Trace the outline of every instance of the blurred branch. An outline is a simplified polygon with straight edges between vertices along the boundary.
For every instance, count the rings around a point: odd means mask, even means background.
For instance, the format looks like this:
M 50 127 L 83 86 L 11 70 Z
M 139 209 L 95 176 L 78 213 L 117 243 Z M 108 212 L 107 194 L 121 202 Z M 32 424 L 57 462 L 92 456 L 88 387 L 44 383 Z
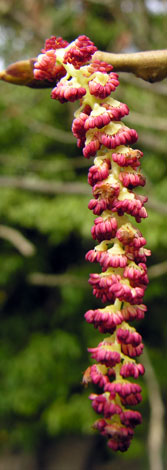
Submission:
M 140 88 L 162 96 L 167 96 L 167 88 L 166 84 L 162 83 L 151 83 L 144 81 L 141 79 L 132 75 L 127 75 L 127 74 L 122 72 L 119 78 L 120 78 L 120 82 L 122 81 L 130 85 L 135 86 L 138 88 Z
M 151 197 L 149 197 L 149 202 L 148 200 L 147 207 L 150 209 L 152 209 L 164 215 L 164 216 L 167 215 L 167 204 L 164 204 L 164 203 L 157 200 Z
M 88 281 L 83 278 L 79 278 L 77 275 L 65 274 L 58 275 L 52 274 L 37 273 L 39 272 L 35 273 L 31 273 L 28 277 L 28 282 L 34 285 L 52 287 L 61 286 L 66 284 L 83 286 L 88 286 Z M 167 271 L 167 261 L 165 261 L 165 262 L 154 265 L 148 268 L 148 274 L 150 279 L 160 276 L 166 273 Z
M 42 134 L 50 138 L 54 139 L 58 142 L 64 143 L 67 144 L 73 144 L 75 143 L 75 139 L 72 133 L 70 132 L 64 131 L 60 129 L 56 128 L 53 126 L 43 123 L 33 120 L 29 121 L 29 119 L 26 123 L 26 121 L 24 122 L 26 125 L 28 127 L 34 132 Z
M 163 140 L 155 134 L 142 131 L 142 133 L 139 137 L 138 140 L 138 144 L 151 149 L 155 152 L 161 153 L 166 155 L 166 143 L 165 141 L 161 141 Z
M 120 54 L 98 51 L 94 53 L 93 60 L 97 60 L 104 61 L 108 63 L 113 65 L 115 71 L 130 72 L 142 79 L 152 83 L 158 81 L 160 81 L 167 77 L 167 50 L 158 50 L 154 51 L 150 51 L 130 53 Z
M 53 126 L 34 120 L 28 121 L 24 119 L 24 123 L 27 127 L 31 129 L 31 131 L 37 133 L 42 134 L 57 141 L 58 142 L 70 144 L 75 144 L 75 138 L 71 132 L 64 131 Z M 142 127 L 162 131 L 167 131 L 167 122 L 165 118 L 148 116 L 149 115 L 143 115 L 139 113 L 134 112 L 130 112 L 130 113 L 125 119 L 126 124 L 133 123 L 133 125 L 138 125 Z M 156 137 L 157 146 L 160 140 L 160 146 L 162 141 Z
M 167 273 L 167 261 L 164 261 L 162 262 L 149 267 L 148 270 L 149 279 L 157 278 L 158 277 L 163 275 Z
M 142 127 L 147 128 L 153 129 L 159 131 L 167 131 L 167 121 L 165 118 L 149 116 L 149 115 L 133 112 L 129 112 L 131 113 L 126 117 L 126 122 L 129 123 L 133 123 L 134 125 L 138 125 Z
M 80 194 L 89 195 L 89 189 L 86 183 L 82 183 L 68 182 L 61 183 L 53 181 L 41 180 L 33 179 L 29 178 L 15 177 L 10 177 L 2 176 L 0 179 L 0 187 L 9 187 L 27 190 L 30 191 L 38 192 L 46 194 Z
M 37 273 L 33 273 L 28 276 L 28 282 L 29 282 L 34 285 L 50 287 L 62 286 L 67 285 L 76 285 L 86 287 L 88 286 L 88 281 L 83 278 L 79 278 L 76 274 L 76 276 L 69 274 L 54 275 L 50 274 Z
M 13 155 L 5 154 L 0 154 L 0 163 L 4 166 L 9 168 L 20 169 L 26 170 L 26 174 L 28 174 L 28 171 L 38 171 L 45 170 L 49 171 L 53 173 L 61 172 L 65 172 L 69 171 L 74 168 L 78 169 L 83 168 L 88 169 L 90 164 L 89 160 L 79 155 L 73 158 L 66 158 L 50 160 L 47 161 L 43 159 L 34 159 L 29 161 L 25 163 L 22 159 L 18 158 L 17 160 L 13 158 Z
M 161 397 L 159 385 L 153 368 L 148 355 L 147 351 L 145 346 L 143 356 L 143 364 L 146 370 L 145 375 L 145 380 L 147 385 L 148 393 L 148 397 L 150 405 L 150 419 L 149 426 L 148 445 L 150 466 L 150 470 L 163 470 L 162 451 L 164 439 L 164 413 L 165 415 L 164 405 Z
M 2 225 L 0 225 L 0 237 L 12 243 L 18 250 L 22 255 L 27 256 L 31 256 L 35 253 L 35 249 L 34 245 L 25 238 L 18 230 Z
M 5 187 L 16 188 L 25 190 L 47 194 L 77 194 L 90 196 L 90 189 L 86 183 L 78 182 L 57 182 L 49 180 L 40 180 L 28 178 L 20 177 L 12 177 L 0 176 L 0 187 Z M 148 202 L 147 207 L 156 211 L 164 215 L 167 215 L 167 205 L 155 199 L 150 197 Z

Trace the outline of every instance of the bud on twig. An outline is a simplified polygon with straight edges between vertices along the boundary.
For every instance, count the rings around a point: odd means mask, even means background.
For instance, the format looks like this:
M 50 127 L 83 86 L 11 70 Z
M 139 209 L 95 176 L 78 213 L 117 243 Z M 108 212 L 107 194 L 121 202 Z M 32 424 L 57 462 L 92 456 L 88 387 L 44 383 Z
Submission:
M 49 88 L 56 85 L 56 82 L 51 84 L 50 81 L 46 80 L 37 80 L 34 76 L 33 69 L 34 71 L 34 64 L 36 61 L 35 57 L 31 59 L 16 62 L 8 66 L 7 69 L 0 72 L 0 79 L 6 82 L 16 85 L 20 85 L 27 86 L 33 88 Z

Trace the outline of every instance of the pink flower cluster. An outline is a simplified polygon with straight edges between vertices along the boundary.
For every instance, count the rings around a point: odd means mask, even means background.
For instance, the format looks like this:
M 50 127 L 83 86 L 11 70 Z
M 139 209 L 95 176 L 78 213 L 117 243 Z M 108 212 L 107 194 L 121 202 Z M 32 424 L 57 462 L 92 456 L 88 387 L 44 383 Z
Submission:
M 115 450 L 125 451 L 129 446 L 134 433 L 134 427 L 141 422 L 141 414 L 126 407 L 141 403 L 141 388 L 138 384 L 128 381 L 129 377 L 135 379 L 144 374 L 144 367 L 134 359 L 143 352 L 142 336 L 128 322 L 142 319 L 147 309 L 143 302 L 143 298 L 148 282 L 146 262 L 150 252 L 145 246 L 147 242 L 139 230 L 129 220 L 128 215 L 133 216 L 138 223 L 148 215 L 144 206 L 147 198 L 133 192 L 134 188 L 145 185 L 145 179 L 140 170 L 140 160 L 143 155 L 141 151 L 131 148 L 138 138 L 136 131 L 128 127 L 120 120 L 129 113 L 128 106 L 115 100 L 110 96 L 119 84 L 117 74 L 112 71 L 112 66 L 93 57 L 97 47 L 85 36 L 81 36 L 69 44 L 61 38 L 52 37 L 46 41 L 44 48 L 36 61 L 34 74 L 36 79 L 45 79 L 59 83 L 52 91 L 52 98 L 62 102 L 80 100 L 80 106 L 75 115 L 72 126 L 72 131 L 77 140 L 77 145 L 82 148 L 84 158 L 96 156 L 88 174 L 88 182 L 91 186 L 93 198 L 89 202 L 89 208 L 97 216 L 91 231 L 93 239 L 98 241 L 98 245 L 87 253 L 86 259 L 92 263 L 99 262 L 103 272 L 91 274 L 89 282 L 93 288 L 93 294 L 107 304 L 106 307 L 87 311 L 84 318 L 102 333 L 110 335 L 95 347 L 87 349 L 96 363 L 86 369 L 83 378 L 84 385 L 91 382 L 100 388 L 99 394 L 91 393 L 90 398 L 93 409 L 102 416 L 94 423 L 94 428 L 99 430 L 101 434 L 107 437 L 109 447 Z

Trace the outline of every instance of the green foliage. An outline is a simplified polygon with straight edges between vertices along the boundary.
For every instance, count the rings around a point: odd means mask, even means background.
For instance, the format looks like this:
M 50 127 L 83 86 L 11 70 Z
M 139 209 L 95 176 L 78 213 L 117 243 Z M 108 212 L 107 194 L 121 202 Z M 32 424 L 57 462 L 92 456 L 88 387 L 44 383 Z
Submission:
M 73 383 L 74 377 L 72 367 L 74 359 L 76 362 L 80 354 L 80 349 L 76 339 L 72 334 L 57 330 L 49 335 L 37 333 L 31 336 L 31 341 L 24 350 L 18 353 L 10 363 L 3 391 L 1 387 L 2 398 L 1 403 L 4 409 L 6 400 L 6 408 L 14 413 L 23 416 L 34 416 L 43 408 L 45 401 L 49 402 L 54 393 L 56 397 L 66 397 L 68 387 Z M 5 389 L 9 391 L 8 397 L 5 394 Z M 66 377 L 66 384 L 64 381 L 64 372 Z M 66 369 L 64 369 L 64 361 L 66 364 Z M 3 403 L 4 396 L 4 405 Z
M 62 397 L 54 402 L 44 413 L 43 418 L 51 435 L 75 433 L 90 433 L 93 420 L 94 420 L 94 414 L 92 410 L 90 410 L 90 405 L 87 393 L 83 394 L 74 394 L 65 402 Z M 74 429 L 73 420 L 76 424 Z

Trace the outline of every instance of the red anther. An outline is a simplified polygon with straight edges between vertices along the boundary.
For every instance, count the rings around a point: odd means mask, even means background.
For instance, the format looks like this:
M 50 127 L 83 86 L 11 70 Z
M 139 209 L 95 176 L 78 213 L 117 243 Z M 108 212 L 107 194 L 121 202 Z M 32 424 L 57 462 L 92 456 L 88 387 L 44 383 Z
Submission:
M 68 101 L 73 102 L 76 100 L 81 99 L 86 93 L 86 92 L 85 88 L 81 87 L 78 87 L 78 88 L 71 85 L 67 82 L 63 82 L 63 83 L 60 82 L 52 91 L 51 96 L 53 99 L 57 99 L 58 100 L 62 103 L 64 103 Z
M 119 178 L 123 185 L 124 186 L 130 189 L 131 189 L 134 187 L 140 186 L 144 186 L 146 181 L 144 176 L 138 173 L 134 172 L 135 173 L 129 172 L 121 172 L 119 176 Z
M 126 266 L 124 272 L 124 277 L 127 278 L 133 282 L 130 283 L 134 285 L 132 286 L 142 285 L 143 283 L 143 286 L 148 284 L 147 269 L 145 263 L 139 263 L 139 265 L 135 267 L 133 264 L 132 266 L 130 265 Z
M 97 361 L 98 362 L 112 368 L 113 367 L 117 364 L 120 363 L 121 358 L 119 353 L 117 351 L 113 351 L 110 349 L 110 345 L 104 344 L 104 341 L 103 343 L 99 343 L 98 347 L 94 348 L 88 348 L 88 350 L 91 354 L 91 357 Z
M 147 309 L 146 305 L 142 304 L 138 305 L 128 305 L 121 310 L 121 312 L 125 321 L 128 321 L 139 320 L 143 319 L 147 310 Z
M 131 426 L 134 427 L 142 422 L 142 418 L 141 414 L 137 411 L 128 410 L 123 412 L 120 415 L 121 422 L 127 426 Z
M 96 215 L 100 215 L 102 212 L 110 207 L 108 201 L 107 201 L 104 199 L 96 200 L 98 199 L 91 199 L 88 205 L 88 208 L 91 210 L 93 210 L 93 213 Z
M 125 127 L 126 128 L 121 128 L 116 134 L 112 135 L 106 134 L 108 133 L 103 133 L 99 134 L 99 140 L 101 144 L 110 149 L 115 148 L 118 146 L 123 145 L 129 145 L 136 142 L 138 138 L 138 134 L 137 133 L 134 129 L 130 129 Z
M 85 158 L 90 158 L 90 156 L 95 156 L 97 151 L 99 150 L 100 146 L 99 140 L 98 139 L 94 139 L 96 140 L 93 140 L 87 144 L 86 145 L 83 150 L 83 154 Z
M 88 183 L 92 186 L 94 186 L 96 183 L 101 181 L 107 178 L 109 174 L 109 171 L 111 167 L 111 164 L 109 159 L 105 159 L 102 164 L 98 166 L 96 165 L 91 166 L 88 173 Z
M 147 259 L 147 257 L 151 255 L 151 251 L 147 249 L 142 247 L 138 249 L 136 249 L 133 245 L 131 246 L 127 246 L 129 245 L 125 246 L 125 252 L 128 259 L 136 262 L 137 263 L 146 263 Z
M 102 217 L 97 217 L 94 222 L 94 226 L 92 227 L 91 232 L 93 239 L 97 239 L 99 241 L 105 240 L 109 240 L 115 237 L 116 236 L 117 226 L 117 221 L 115 217 L 110 217 L 104 220 Z
M 114 393 L 118 393 L 118 394 L 121 398 L 125 398 L 129 396 L 130 395 L 135 395 L 141 392 L 141 388 L 138 384 L 127 382 L 120 382 L 116 381 L 118 382 L 107 383 L 104 388 L 105 392 L 107 392 L 107 391 L 111 393 L 111 395 Z
M 41 52 L 44 53 L 49 50 L 54 50 L 67 47 L 69 43 L 65 40 L 62 39 L 62 37 L 51 36 L 49 39 L 46 39 L 44 48 L 43 48 Z
M 103 61 L 95 60 L 94 60 L 89 64 L 87 69 L 90 74 L 92 74 L 96 72 L 100 72 L 105 73 L 111 72 L 113 70 L 113 66 Z
M 109 418 L 116 414 L 120 415 L 122 412 L 122 410 L 120 406 L 114 403 L 115 402 L 108 398 L 107 397 L 105 393 L 104 393 L 100 395 L 92 394 L 88 397 L 92 400 L 92 406 L 95 411 L 99 414 L 103 413 L 103 414 L 105 418 Z
M 85 131 L 84 124 L 87 118 L 87 114 L 85 113 L 81 113 L 79 117 L 73 120 L 72 126 L 72 130 L 73 134 L 76 138 L 83 138 L 81 137 L 85 136 Z
M 97 49 L 93 42 L 86 36 L 82 35 L 84 36 L 79 36 L 70 49 L 67 50 L 64 55 L 64 61 L 63 59 L 64 64 L 69 63 L 71 63 L 76 69 L 80 69 L 80 67 L 88 62 L 96 51 Z
M 97 385 L 102 388 L 103 387 L 109 382 L 109 377 L 103 373 L 102 372 L 100 369 L 101 368 L 97 365 L 95 364 L 90 367 L 90 374 L 92 382 L 96 385 Z M 107 367 L 106 369 L 106 374 L 107 372 Z
M 113 153 L 112 156 L 113 161 L 117 163 L 119 165 L 123 167 L 132 166 L 132 168 L 136 168 L 136 167 L 140 166 L 140 159 L 143 155 L 143 153 L 141 151 L 132 149 L 129 149 L 128 153 L 124 154 L 120 153 Z
M 61 64 L 57 64 L 56 59 L 56 55 L 54 50 L 49 50 L 44 54 L 40 54 L 37 59 L 37 60 L 34 65 L 34 69 L 33 74 L 34 72 L 34 78 L 38 80 L 47 80 L 51 82 L 59 81 L 66 73 L 66 71 L 62 65 Z
M 138 249 L 142 247 L 147 243 L 145 238 L 144 238 L 139 230 L 129 225 L 124 225 L 118 229 L 116 235 L 119 241 L 123 243 L 123 245 L 130 245 L 128 246 L 135 248 L 133 249 Z
M 117 311 L 116 313 L 109 310 L 103 309 L 97 309 L 95 310 L 90 310 L 85 313 L 85 318 L 88 323 L 93 323 L 95 328 L 99 328 L 100 333 L 101 332 L 114 332 L 117 326 L 121 324 L 123 320 L 123 317 L 121 311 Z
M 135 346 L 137 347 L 130 345 L 132 344 L 127 344 L 127 345 L 122 343 L 121 345 L 121 349 L 124 354 L 132 358 L 136 357 L 142 354 L 144 346 L 141 342 L 138 346 Z
M 111 94 L 111 92 L 115 91 L 116 87 L 119 85 L 118 76 L 118 75 L 112 72 L 108 75 L 108 77 L 106 73 L 107 81 L 105 85 L 103 85 L 95 79 L 89 81 L 89 87 L 90 93 L 98 98 L 104 99 Z
M 139 345 L 141 343 L 142 339 L 141 335 L 140 334 L 136 332 L 132 332 L 127 329 L 125 329 L 119 328 L 117 331 L 117 336 L 118 342 L 120 342 L 122 344 L 130 344 L 135 347 Z
M 137 197 L 136 194 L 134 199 L 125 199 L 121 200 L 115 199 L 113 205 L 112 211 L 115 212 L 117 212 L 119 216 L 124 215 L 124 213 L 126 213 L 135 217 L 136 221 L 140 222 L 141 220 L 141 218 L 145 218 L 147 217 L 147 213 L 145 208 L 143 207 L 142 202 L 138 199 L 138 195 Z
M 126 363 L 128 364 L 123 364 L 120 371 L 120 375 L 125 378 L 132 377 L 137 378 L 140 376 L 138 375 L 143 375 L 145 371 L 144 366 L 142 364 L 130 363 Z

